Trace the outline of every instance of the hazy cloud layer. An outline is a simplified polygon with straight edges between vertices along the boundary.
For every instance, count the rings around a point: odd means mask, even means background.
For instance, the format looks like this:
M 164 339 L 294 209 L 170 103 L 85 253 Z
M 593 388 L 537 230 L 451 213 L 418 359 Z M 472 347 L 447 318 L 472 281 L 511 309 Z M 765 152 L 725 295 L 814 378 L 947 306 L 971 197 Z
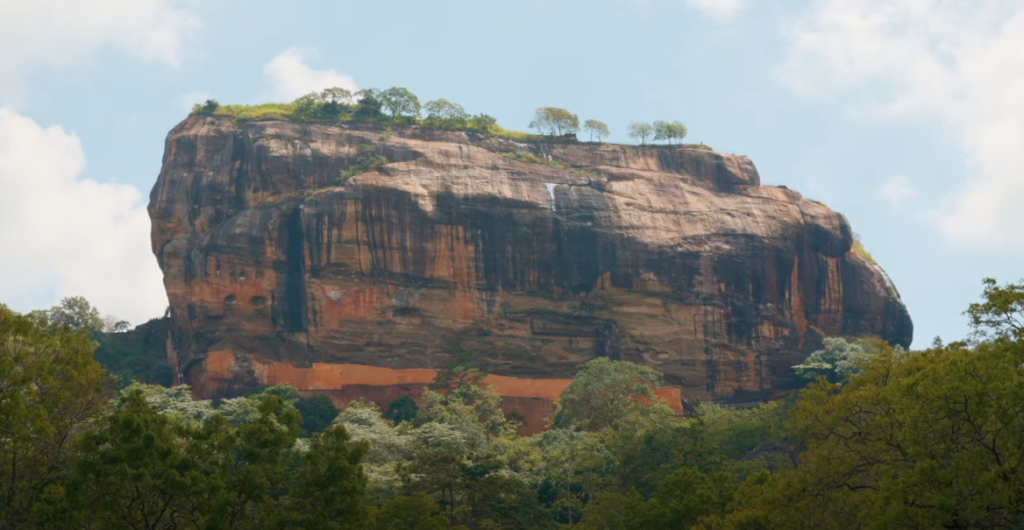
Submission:
M 688 6 L 701 12 L 712 18 L 721 19 L 727 19 L 732 17 L 739 11 L 742 6 L 741 0 L 687 0 Z
M 177 66 L 181 60 L 183 43 L 190 32 L 198 26 L 198 20 L 187 8 L 187 1 L 177 0 L 0 0 L 0 103 L 16 104 L 23 98 L 26 88 L 25 76 L 40 66 L 59 67 L 78 67 L 91 61 L 98 50 L 109 47 L 145 60 L 157 61 Z
M 351 76 L 340 73 L 333 69 L 317 70 L 307 64 L 307 59 L 315 57 L 316 51 L 308 49 L 290 48 L 275 57 L 262 69 L 269 88 L 260 96 L 262 101 L 288 102 L 311 92 L 334 87 L 345 88 L 354 92 L 359 89 Z
M 894 206 L 901 206 L 914 198 L 918 195 L 918 191 L 907 177 L 903 175 L 898 175 L 891 178 L 884 183 L 880 189 L 880 196 Z
M 162 314 L 167 305 L 160 271 L 149 247 L 150 224 L 141 193 L 133 186 L 101 183 L 80 177 L 86 162 L 78 137 L 58 127 L 45 128 L 9 108 L 0 107 L 0 274 L 0 300 L 19 311 L 49 307 L 63 296 L 84 295 L 105 314 L 109 313 L 137 324 Z
M 779 71 L 780 79 L 799 94 L 822 97 L 847 95 L 863 102 L 859 108 L 876 119 L 916 119 L 937 120 L 959 137 L 970 177 L 922 212 L 951 242 L 992 247 L 1024 245 L 1024 176 L 1024 45 L 1024 3 L 1015 0 L 821 0 L 788 31 L 791 41 L 788 59 Z

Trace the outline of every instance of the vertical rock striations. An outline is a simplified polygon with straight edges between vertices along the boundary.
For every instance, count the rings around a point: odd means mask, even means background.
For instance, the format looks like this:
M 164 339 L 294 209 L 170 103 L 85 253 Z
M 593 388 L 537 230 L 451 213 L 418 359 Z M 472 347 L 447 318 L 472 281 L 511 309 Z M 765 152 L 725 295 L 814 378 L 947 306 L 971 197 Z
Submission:
M 913 337 L 910 317 L 884 272 L 852 250 L 852 232 L 845 217 L 788 189 L 761 185 L 756 169 L 747 158 L 691 149 L 579 144 L 526 145 L 468 134 L 415 131 L 385 135 L 372 131 L 274 121 L 237 124 L 224 118 L 190 117 L 169 133 L 160 177 L 151 194 L 152 241 L 169 296 L 180 372 L 203 395 L 217 395 L 279 380 L 268 373 L 305 373 L 291 377 L 303 391 L 338 392 L 356 382 L 329 373 L 369 373 L 366 387 L 423 385 L 417 370 L 443 368 L 458 356 L 471 356 L 483 370 L 521 383 L 504 382 L 507 397 L 542 380 L 566 380 L 589 359 L 602 356 L 654 365 L 688 398 L 740 403 L 764 398 L 791 380 L 791 370 L 828 335 L 871 336 L 907 346 Z M 358 166 L 358 157 L 371 149 L 391 163 L 338 184 L 341 173 Z M 528 163 L 503 154 L 527 153 L 546 163 Z

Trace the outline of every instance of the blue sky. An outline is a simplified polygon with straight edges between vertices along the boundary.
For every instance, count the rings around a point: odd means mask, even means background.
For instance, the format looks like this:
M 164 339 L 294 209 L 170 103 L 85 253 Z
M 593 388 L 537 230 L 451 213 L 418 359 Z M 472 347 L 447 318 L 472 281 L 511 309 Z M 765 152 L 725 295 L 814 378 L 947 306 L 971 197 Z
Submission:
M 0 0 L 0 189 L 0 300 L 19 310 L 47 307 L 64 295 L 84 294 L 105 312 L 140 322 L 161 313 L 166 302 L 149 246 L 145 204 L 159 169 L 165 133 L 186 115 L 186 107 L 209 95 L 226 104 L 291 98 L 325 83 L 374 87 L 407 86 L 424 101 L 443 97 L 497 118 L 507 128 L 525 130 L 536 106 L 558 106 L 610 124 L 613 141 L 626 142 L 625 127 L 631 120 L 682 120 L 690 129 L 688 140 L 753 158 L 766 184 L 783 184 L 846 214 L 868 249 L 894 280 L 915 321 L 915 346 L 924 346 L 937 334 L 950 341 L 967 333 L 962 311 L 978 297 L 983 276 L 1013 282 L 1024 275 L 1024 159 L 1024 3 L 1014 0 L 668 0 L 358 2 L 231 0 Z

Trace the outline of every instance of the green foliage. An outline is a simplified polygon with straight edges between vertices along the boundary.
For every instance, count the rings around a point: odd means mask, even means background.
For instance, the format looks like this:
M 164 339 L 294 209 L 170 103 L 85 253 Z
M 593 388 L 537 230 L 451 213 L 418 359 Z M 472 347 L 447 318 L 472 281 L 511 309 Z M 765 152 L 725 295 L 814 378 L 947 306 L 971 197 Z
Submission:
M 428 102 L 421 106 L 418 97 L 406 88 L 395 87 L 382 91 L 369 89 L 353 94 L 344 88 L 333 88 L 308 94 L 290 103 L 272 103 L 257 105 L 217 105 L 206 109 L 196 105 L 191 115 L 210 115 L 220 117 L 229 117 L 239 122 L 269 120 L 284 120 L 331 123 L 344 122 L 370 122 L 390 125 L 417 126 L 430 129 L 473 132 L 493 137 L 520 142 L 533 142 L 550 141 L 543 136 L 507 130 L 497 125 L 496 119 L 485 114 L 471 115 L 462 106 L 443 99 Z M 426 118 L 419 120 L 421 110 L 426 112 Z
M 415 401 L 408 395 L 403 395 L 390 403 L 384 417 L 397 424 L 406 421 L 413 421 L 418 413 L 419 408 Z
M 219 103 L 213 99 L 207 99 L 205 103 L 199 104 L 195 104 L 192 109 L 190 114 L 195 115 L 213 115 L 219 107 Z
M 646 144 L 647 139 L 651 137 L 654 133 L 654 128 L 651 124 L 643 122 L 630 122 L 628 129 L 628 133 L 629 137 L 636 140 L 640 140 L 642 145 Z
M 182 417 L 161 412 L 138 387 L 125 394 L 117 408 L 101 418 L 75 445 L 76 455 L 64 485 L 47 490 L 46 503 L 35 513 L 42 526 L 66 528 L 307 528 L 352 529 L 364 527 L 368 515 L 362 503 L 366 480 L 358 466 L 366 447 L 351 444 L 343 428 L 337 426 L 313 437 L 305 450 L 298 449 L 299 415 L 279 394 L 264 394 L 258 405 L 258 416 L 239 426 L 232 425 L 224 416 L 214 415 L 205 423 L 181 421 Z
M 592 142 L 596 136 L 598 143 L 605 137 L 609 136 L 610 132 L 608 126 L 602 122 L 595 120 L 587 120 L 584 124 L 583 128 L 585 132 L 589 133 Z
M 418 97 L 406 88 L 394 87 L 380 93 L 379 98 L 384 109 L 391 114 L 392 118 L 407 117 L 415 120 L 419 115 L 421 109 L 421 105 Z
M 215 111 L 213 115 L 219 117 L 229 117 L 239 122 L 271 120 L 289 120 L 294 118 L 301 121 L 303 117 L 295 115 L 300 105 L 293 101 L 292 103 L 268 103 L 256 105 L 220 105 Z
M 802 364 L 792 367 L 799 376 L 811 381 L 821 377 L 831 383 L 842 383 L 846 378 L 860 373 L 863 365 L 871 356 L 878 353 L 879 349 L 863 341 L 849 343 L 843 338 L 825 338 L 823 342 L 824 349 L 813 352 Z
M 120 404 L 129 403 L 129 398 L 136 396 L 144 401 L 158 413 L 169 417 L 178 423 L 195 426 L 204 424 L 214 416 L 215 410 L 211 400 L 192 400 L 191 389 L 188 385 L 181 385 L 170 388 L 156 385 L 134 382 L 120 391 Z
M 652 368 L 631 363 L 598 358 L 591 361 L 581 370 L 559 398 L 552 425 L 561 428 L 573 427 L 588 431 L 599 431 L 603 429 L 629 429 L 667 421 L 674 416 L 674 411 L 654 394 L 654 389 L 661 385 L 662 375 Z
M 366 487 L 366 479 L 359 466 L 360 461 L 367 451 L 365 444 L 349 445 L 349 437 L 343 427 L 335 426 L 313 437 L 309 450 L 302 454 L 294 482 L 288 494 L 282 500 L 285 523 L 282 527 L 300 529 L 349 530 L 363 530 L 368 522 L 369 514 L 362 502 Z
M 710 404 L 702 404 L 697 407 L 696 418 L 705 442 L 713 446 L 724 460 L 738 460 L 747 458 L 757 447 L 767 442 L 782 439 L 788 434 L 786 424 L 790 407 L 788 403 L 777 401 L 762 404 L 751 408 L 731 408 Z M 779 462 L 768 462 L 775 465 Z
M 571 166 L 552 160 L 545 158 L 541 158 L 536 156 L 531 153 L 523 151 L 517 151 L 509 153 L 502 153 L 502 156 L 522 162 L 540 164 L 559 169 L 570 170 Z
M 334 405 L 330 398 L 322 395 L 315 395 L 308 398 L 299 399 L 295 406 L 302 416 L 302 428 L 305 433 L 313 434 L 322 432 L 332 425 L 339 413 L 338 409 Z
M 337 182 L 338 185 L 344 184 L 347 180 L 355 176 L 366 173 L 374 172 L 383 165 L 390 163 L 387 157 L 377 154 L 377 147 L 373 144 L 360 144 L 357 149 L 357 155 L 352 166 L 340 172 Z
M 517 131 L 509 131 L 497 125 L 493 125 L 485 132 L 490 136 L 522 143 L 533 143 L 545 141 L 545 137 Z
M 627 494 L 604 494 L 586 509 L 582 529 L 609 530 L 617 529 L 658 530 L 673 528 L 691 528 L 703 518 L 718 515 L 724 515 L 735 493 L 736 485 L 729 475 L 719 473 L 708 476 L 694 469 L 682 468 L 664 479 L 658 486 L 656 494 L 647 501 L 634 491 Z
M 168 321 L 163 319 L 155 319 L 137 327 L 133 333 L 93 333 L 92 338 L 97 344 L 95 359 L 109 372 L 123 384 L 135 381 L 166 386 L 170 386 L 173 379 L 173 371 L 167 360 L 166 344 Z
M 803 448 L 797 467 L 754 478 L 738 492 L 733 513 L 707 521 L 704 528 L 1018 528 L 1024 522 L 1024 412 L 1024 341 L 1001 334 L 1005 320 L 979 321 L 975 324 L 998 337 L 970 348 L 966 343 L 941 344 L 912 356 L 886 347 L 861 363 L 859 372 L 844 387 L 821 379 L 802 392 L 791 417 L 793 435 Z M 984 316 L 986 307 L 1000 307 L 999 297 L 1007 291 L 986 290 L 986 300 L 975 308 Z M 1021 311 L 1011 306 L 1001 306 L 1008 316 L 1019 317 Z
M 874 259 L 868 251 L 864 247 L 859 234 L 854 234 L 853 239 L 853 250 L 868 262 L 872 265 L 878 265 Z
M 351 402 L 324 432 L 304 438 L 301 426 L 320 412 L 287 384 L 267 388 L 253 395 L 212 402 L 192 399 L 190 388 L 132 384 L 106 406 L 105 374 L 92 362 L 88 333 L 49 323 L 48 316 L 21 316 L 0 308 L 0 526 L 7 528 L 113 528 L 382 529 L 550 529 L 561 525 L 603 530 L 683 528 L 724 529 L 1020 528 L 1024 520 L 1024 341 L 1019 336 L 1024 288 L 986 280 L 985 299 L 967 311 L 985 342 L 940 345 L 912 354 L 880 344 L 829 339 L 801 368 L 821 376 L 793 398 L 744 409 L 698 404 L 687 418 L 679 418 L 653 395 L 661 377 L 649 367 L 597 358 L 580 371 L 559 400 L 551 429 L 530 437 L 517 436 L 517 424 L 503 414 L 502 399 L 483 384 L 483 374 L 472 368 L 473 352 L 462 352 L 424 396 L 412 422 L 386 420 L 375 405 Z M 410 398 L 388 410 L 416 410 Z
M 357 102 L 356 109 L 352 116 L 355 121 L 379 121 L 384 115 L 382 110 L 383 105 L 380 99 L 381 95 L 379 91 L 375 89 L 365 89 L 360 91 L 356 94 Z
M 47 318 L 56 325 L 67 327 L 72 331 L 85 330 L 89 332 L 101 332 L 105 326 L 98 310 L 91 305 L 83 296 L 64 297 L 60 303 L 49 310 Z
M 509 153 L 501 153 L 501 156 L 522 162 L 540 164 L 559 169 L 567 170 L 572 173 L 584 176 L 594 176 L 595 174 L 588 170 L 574 168 L 571 166 L 551 159 L 538 157 L 529 152 L 523 151 L 516 151 Z
M 293 116 L 302 121 L 336 121 L 344 114 L 351 114 L 353 110 L 352 106 L 353 94 L 345 88 L 336 87 L 326 89 L 320 92 L 313 92 L 299 98 L 293 102 L 294 106 Z
M 561 136 L 579 131 L 579 121 L 577 116 L 564 109 L 551 107 L 536 108 L 534 120 L 529 125 L 530 128 L 535 129 L 542 134 L 546 134 L 554 136 Z
M 373 512 L 371 528 L 375 530 L 447 530 L 449 526 L 449 518 L 440 512 L 440 507 L 427 495 L 421 492 L 416 492 L 409 496 L 401 496 L 391 499 L 380 509 Z
M 671 145 L 673 140 L 682 140 L 687 134 L 687 127 L 682 123 L 678 121 L 669 122 L 661 121 L 655 121 L 653 125 L 654 140 L 667 140 Z
M 68 441 L 98 413 L 108 396 L 106 374 L 93 358 L 93 346 L 85 330 L 71 332 L 71 327 L 47 323 L 0 307 L 0 485 L 0 527 L 14 529 L 29 527 L 30 515 L 38 505 L 45 489 L 63 479 L 67 462 L 72 455 Z M 72 303 L 65 307 L 85 307 Z M 81 324 L 82 320 L 75 318 L 74 323 Z
M 427 115 L 424 121 L 424 126 L 434 129 L 455 130 L 466 130 L 470 114 L 460 105 L 452 103 L 445 99 L 431 101 L 426 103 L 423 108 Z
M 992 278 L 983 279 L 983 302 L 971 304 L 966 312 L 977 337 L 1001 338 L 1024 341 L 1024 280 L 1017 284 L 1009 284 L 1001 286 Z

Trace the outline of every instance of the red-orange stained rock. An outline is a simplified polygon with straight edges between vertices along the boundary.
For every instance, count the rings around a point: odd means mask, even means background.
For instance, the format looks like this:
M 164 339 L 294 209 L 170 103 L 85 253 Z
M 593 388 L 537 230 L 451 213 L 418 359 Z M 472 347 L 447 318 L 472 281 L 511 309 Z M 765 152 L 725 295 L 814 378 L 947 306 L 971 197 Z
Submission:
M 347 377 L 389 382 L 398 375 L 316 368 L 313 363 L 419 369 L 449 365 L 462 352 L 473 352 L 482 371 L 513 378 L 494 382 L 510 397 L 551 396 L 591 358 L 609 356 L 653 366 L 691 397 L 720 402 L 767 399 L 826 335 L 878 337 L 907 346 L 913 335 L 909 315 L 884 273 L 853 250 L 852 228 L 842 215 L 787 188 L 763 185 L 750 159 L 706 150 L 562 142 L 515 147 L 503 140 L 458 132 L 395 128 L 388 136 L 367 128 L 269 121 L 239 123 L 225 117 L 191 116 L 168 134 L 162 171 L 151 194 L 152 246 L 164 275 L 182 371 L 203 397 L 242 391 L 264 381 L 293 381 L 311 389 L 347 388 Z M 357 163 L 359 145 L 376 145 L 391 163 L 337 185 L 338 174 Z M 559 164 L 524 163 L 501 155 L 521 149 Z M 196 362 L 216 351 L 233 351 L 233 367 Z
M 402 395 L 408 395 L 418 401 L 429 384 L 433 383 L 439 371 L 431 369 L 396 369 L 348 364 L 315 363 L 309 368 L 299 368 L 287 363 L 260 363 L 243 356 L 246 367 L 237 366 L 235 354 L 225 351 L 213 351 L 203 362 L 202 378 L 197 394 L 208 395 L 218 390 L 210 385 L 231 383 L 234 370 L 242 368 L 252 370 L 258 380 L 268 386 L 287 383 L 295 387 L 302 396 L 326 395 L 341 409 L 352 401 L 364 400 L 374 403 L 385 412 L 390 403 Z M 519 434 L 528 435 L 542 431 L 555 410 L 555 402 L 572 381 L 571 379 L 535 379 L 493 375 L 487 375 L 482 381 L 502 397 L 502 408 L 505 413 L 516 412 L 524 417 L 524 424 Z M 678 414 L 682 414 L 682 396 L 679 388 L 666 387 L 655 390 L 655 394 L 666 401 Z

